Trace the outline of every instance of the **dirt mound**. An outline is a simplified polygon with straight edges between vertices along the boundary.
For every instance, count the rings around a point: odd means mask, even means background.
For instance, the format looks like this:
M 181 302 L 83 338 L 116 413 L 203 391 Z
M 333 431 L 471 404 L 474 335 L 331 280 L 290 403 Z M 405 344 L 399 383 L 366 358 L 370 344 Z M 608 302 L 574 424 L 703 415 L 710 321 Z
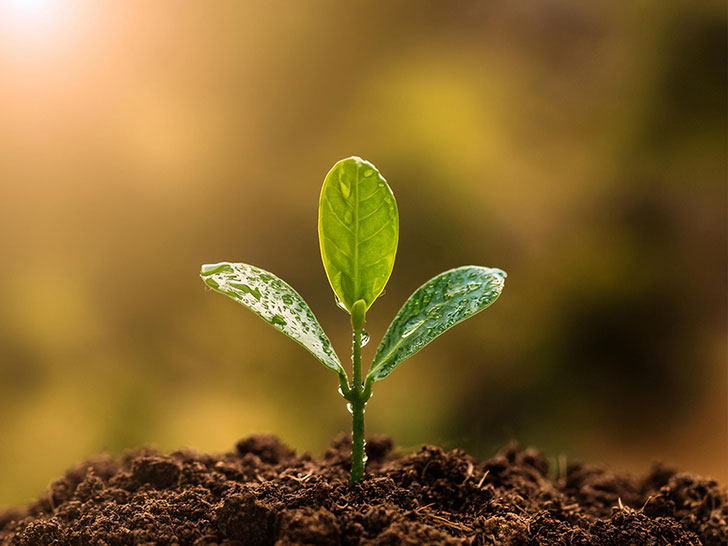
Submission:
M 616 475 L 597 467 L 575 464 L 568 467 L 564 477 L 550 478 L 548 460 L 538 451 L 510 446 L 490 460 L 479 461 L 459 450 L 448 452 L 429 445 L 408 456 L 395 456 L 389 438 L 370 438 L 368 446 L 368 475 L 353 489 L 347 484 L 350 449 L 347 437 L 339 437 L 320 459 L 299 455 L 271 436 L 253 436 L 238 443 L 234 453 L 212 455 L 183 450 L 166 455 L 149 449 L 131 452 L 119 460 L 100 456 L 72 469 L 24 512 L 0 514 L 0 544 L 27 546 L 54 545 L 317 545 L 323 546 L 356 545 L 597 545 L 688 545 L 725 546 L 728 542 L 728 495 L 716 482 L 687 474 L 678 474 L 658 465 L 641 481 Z

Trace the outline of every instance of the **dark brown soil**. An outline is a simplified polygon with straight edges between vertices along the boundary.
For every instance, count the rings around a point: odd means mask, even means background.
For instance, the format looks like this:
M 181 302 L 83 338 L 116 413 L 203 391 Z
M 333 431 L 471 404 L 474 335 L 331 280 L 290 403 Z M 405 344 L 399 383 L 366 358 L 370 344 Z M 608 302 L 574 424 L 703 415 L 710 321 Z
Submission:
M 217 456 L 182 450 L 168 455 L 148 449 L 129 453 L 119 461 L 104 456 L 79 465 L 51 486 L 48 494 L 26 509 L 27 513 L 0 513 L 0 542 L 4 545 L 38 546 L 43 545 L 321 545 L 543 545 L 678 546 L 687 545 L 728 546 L 728 500 L 726 491 L 713 481 L 657 466 L 642 480 L 619 476 L 597 467 L 572 463 L 562 478 L 551 478 L 548 460 L 538 451 L 511 446 L 488 461 L 478 461 L 465 453 L 428 446 L 409 456 L 394 456 L 390 439 L 370 439 L 368 473 L 364 481 L 352 489 L 346 483 L 350 452 L 346 437 L 337 439 L 321 459 L 299 456 L 272 436 L 255 436 L 239 442 L 235 452 Z

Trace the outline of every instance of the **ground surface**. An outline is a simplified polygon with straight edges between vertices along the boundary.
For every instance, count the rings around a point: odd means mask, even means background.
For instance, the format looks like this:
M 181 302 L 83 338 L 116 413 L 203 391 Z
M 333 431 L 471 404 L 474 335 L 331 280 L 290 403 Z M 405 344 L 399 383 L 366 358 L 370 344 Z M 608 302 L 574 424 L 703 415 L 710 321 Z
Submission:
M 569 465 L 564 476 L 555 480 L 545 457 L 537 451 L 509 447 L 490 460 L 479 461 L 460 451 L 446 452 L 430 445 L 404 458 L 393 455 L 388 438 L 370 439 L 368 474 L 363 482 L 351 490 L 347 484 L 349 448 L 346 438 L 337 439 L 320 460 L 298 455 L 271 436 L 255 436 L 239 442 L 234 453 L 211 455 L 187 451 L 164 454 L 148 450 L 132 452 L 120 460 L 104 457 L 84 462 L 53 484 L 47 494 L 22 513 L 0 513 L 0 544 L 5 545 L 264 545 L 494 545 L 676 545 L 727 546 L 728 497 L 714 481 L 657 467 L 642 480 L 613 475 L 604 469 L 578 464 Z

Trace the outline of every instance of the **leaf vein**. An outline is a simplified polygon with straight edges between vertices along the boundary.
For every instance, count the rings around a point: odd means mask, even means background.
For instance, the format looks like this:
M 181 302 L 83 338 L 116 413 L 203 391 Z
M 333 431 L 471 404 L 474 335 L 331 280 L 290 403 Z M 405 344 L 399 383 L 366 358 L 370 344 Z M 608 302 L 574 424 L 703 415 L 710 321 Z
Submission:
M 363 264 L 363 267 L 371 267 L 389 259 L 389 256 L 385 256 L 371 263 L 365 264 Z
M 360 204 L 367 201 L 375 196 L 380 191 L 377 189 L 376 188 L 373 192 L 364 198 L 359 200 L 359 202 Z
M 354 295 L 355 299 L 358 298 L 360 285 L 359 256 L 359 228 L 360 224 L 359 217 L 359 208 L 360 204 L 359 195 L 359 178 L 360 166 L 358 163 L 355 170 L 356 174 L 355 178 L 354 187 L 355 194 L 354 203 L 354 255 L 353 260 L 354 264 Z
M 336 249 L 350 259 L 353 259 L 353 256 L 342 248 L 339 245 L 335 240 L 328 236 L 324 235 L 324 239 L 329 241 Z
M 342 218 L 341 219 L 335 210 L 334 210 L 333 206 L 330 201 L 331 200 L 327 200 L 327 203 L 335 219 L 346 229 L 353 234 L 354 233 L 352 229 L 344 222 Z
M 389 224 L 383 224 L 380 228 L 376 230 L 373 234 L 367 237 L 359 242 L 360 245 L 374 238 L 375 237 L 385 229 L 390 226 L 387 225 Z
M 367 219 L 372 216 L 382 208 L 386 202 L 386 199 L 383 199 L 379 205 L 372 211 L 360 219 L 360 221 L 363 221 Z

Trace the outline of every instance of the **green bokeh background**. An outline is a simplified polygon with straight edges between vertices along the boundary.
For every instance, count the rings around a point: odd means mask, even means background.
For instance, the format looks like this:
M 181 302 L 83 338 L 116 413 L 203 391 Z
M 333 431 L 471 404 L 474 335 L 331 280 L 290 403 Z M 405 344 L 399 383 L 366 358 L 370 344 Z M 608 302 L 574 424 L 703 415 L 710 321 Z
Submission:
M 603 462 L 637 473 L 659 458 L 691 471 L 728 479 L 726 376 L 726 14 L 723 2 L 321 2 L 58 2 L 32 11 L 7 1 L 0 11 L 0 505 L 16 505 L 35 497 L 68 466 L 104 449 L 114 453 L 145 444 L 168 450 L 183 446 L 222 452 L 251 432 L 273 432 L 298 449 L 320 454 L 333 436 L 351 425 L 334 376 L 297 345 L 231 302 L 206 292 L 197 275 L 200 264 L 225 260 L 250 262 L 282 276 L 305 297 L 344 359 L 350 350 L 348 318 L 336 307 L 320 261 L 316 228 L 318 194 L 325 173 L 336 160 L 355 154 L 374 162 L 391 184 L 399 204 L 401 229 L 398 259 L 385 295 L 369 311 L 370 359 L 390 320 L 413 289 L 442 270 L 469 263 L 504 268 L 509 275 L 503 296 L 492 308 L 438 339 L 377 386 L 367 412 L 368 433 L 389 433 L 405 450 L 430 442 L 486 456 L 512 438 L 558 455 Z

